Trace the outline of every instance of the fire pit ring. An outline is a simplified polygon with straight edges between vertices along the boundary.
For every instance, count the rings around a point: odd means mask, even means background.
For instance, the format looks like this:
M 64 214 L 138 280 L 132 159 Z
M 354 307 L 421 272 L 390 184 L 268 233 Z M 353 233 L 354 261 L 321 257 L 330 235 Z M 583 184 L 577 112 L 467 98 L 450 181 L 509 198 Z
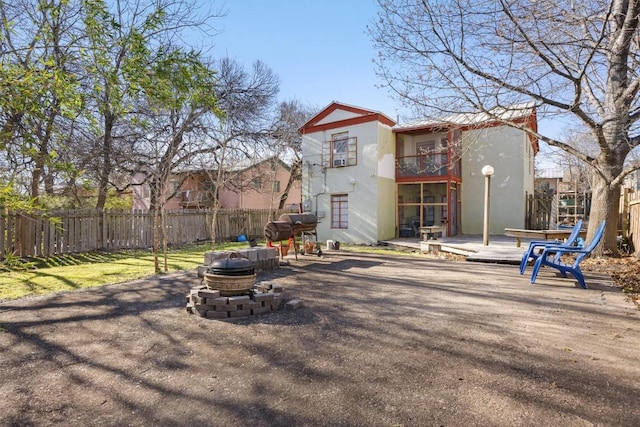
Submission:
M 221 296 L 229 296 L 246 294 L 254 286 L 256 278 L 253 265 L 249 259 L 244 257 L 237 252 L 231 252 L 214 259 L 204 274 L 204 284 L 210 289 L 220 291 Z

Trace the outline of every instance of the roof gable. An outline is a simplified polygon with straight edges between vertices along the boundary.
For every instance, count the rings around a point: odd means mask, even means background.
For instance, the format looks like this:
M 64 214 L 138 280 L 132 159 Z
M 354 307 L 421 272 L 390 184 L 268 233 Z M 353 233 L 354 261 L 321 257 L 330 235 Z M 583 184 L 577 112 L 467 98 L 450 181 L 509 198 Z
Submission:
M 305 123 L 299 130 L 301 134 L 305 134 L 345 126 L 376 121 L 387 125 L 391 127 L 395 125 L 395 122 L 382 113 L 345 104 L 334 101 Z

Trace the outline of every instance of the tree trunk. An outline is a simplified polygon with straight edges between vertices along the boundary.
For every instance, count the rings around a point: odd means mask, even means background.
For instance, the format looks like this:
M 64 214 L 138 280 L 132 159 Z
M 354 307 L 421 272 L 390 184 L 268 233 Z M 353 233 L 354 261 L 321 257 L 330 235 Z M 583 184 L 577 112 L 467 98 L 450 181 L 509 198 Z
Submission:
M 54 174 L 52 170 L 52 166 L 48 167 L 46 172 L 43 177 L 44 186 L 45 194 L 49 195 L 53 195 L 55 190 L 55 187 Z
M 613 256 L 618 256 L 617 245 L 617 228 L 619 213 L 619 204 L 621 189 L 619 185 L 615 186 L 609 184 L 601 175 L 594 173 L 592 180 L 591 189 L 593 194 L 587 236 L 587 245 L 593 238 L 596 230 L 601 221 L 606 220 L 607 226 L 604 231 L 603 237 L 601 242 L 592 253 L 595 257 L 604 255 Z
M 111 161 L 112 141 L 112 132 L 115 120 L 114 114 L 107 112 L 104 117 L 105 121 L 105 133 L 103 138 L 102 155 L 102 168 L 99 176 L 97 201 L 96 206 L 97 209 L 103 209 L 105 205 L 109 186 L 109 179 L 112 169 Z
M 217 203 L 214 206 L 211 219 L 211 251 L 215 251 L 216 250 L 217 228 L 217 217 L 219 206 L 218 208 Z
M 301 177 L 301 164 L 302 164 L 301 160 L 297 159 L 292 163 L 291 168 L 290 176 L 288 181 L 284 192 L 281 196 L 278 209 L 282 211 L 285 207 L 291 189 L 295 181 Z
M 31 175 L 31 182 L 30 197 L 37 203 L 39 196 L 39 188 L 40 180 L 42 173 L 42 167 L 43 162 L 39 160 L 40 155 L 36 155 L 35 167 L 34 168 Z
M 159 244 L 160 237 L 159 232 L 160 224 L 159 213 L 159 209 L 157 206 L 153 208 L 153 249 L 154 271 L 156 274 L 160 273 L 159 258 L 159 249 L 160 243 Z
M 160 209 L 161 219 L 162 234 L 163 254 L 163 263 L 164 273 L 168 272 L 168 236 L 166 222 L 166 211 L 163 204 Z

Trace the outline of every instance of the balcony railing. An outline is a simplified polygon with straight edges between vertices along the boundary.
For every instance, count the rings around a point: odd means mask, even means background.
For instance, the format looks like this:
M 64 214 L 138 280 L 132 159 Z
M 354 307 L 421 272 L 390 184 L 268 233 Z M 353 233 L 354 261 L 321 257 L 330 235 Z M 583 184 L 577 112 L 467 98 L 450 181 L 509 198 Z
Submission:
M 399 157 L 397 160 L 396 177 L 401 178 L 411 178 L 434 177 L 451 175 L 456 176 L 460 175 L 459 161 L 455 161 L 450 164 L 447 154 L 439 153 L 434 154 L 424 154 L 420 155 Z

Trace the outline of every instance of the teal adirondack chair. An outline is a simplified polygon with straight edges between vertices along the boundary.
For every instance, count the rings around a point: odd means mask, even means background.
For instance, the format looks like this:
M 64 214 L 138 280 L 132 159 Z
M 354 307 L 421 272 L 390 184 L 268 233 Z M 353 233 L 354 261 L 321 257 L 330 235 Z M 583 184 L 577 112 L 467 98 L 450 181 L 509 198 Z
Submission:
M 528 249 L 523 255 L 520 265 L 520 274 L 523 274 L 529 261 L 533 258 L 534 262 L 539 256 L 539 252 L 543 247 L 554 243 L 547 240 L 535 240 L 530 242 Z M 579 219 L 576 223 L 571 232 L 564 243 L 558 245 L 570 247 L 574 246 L 576 240 L 579 236 L 582 226 L 584 220 Z
M 554 268 L 560 271 L 562 277 L 567 277 L 567 273 L 571 273 L 576 279 L 583 289 L 587 289 L 583 274 L 580 268 L 580 264 L 583 259 L 592 252 L 599 243 L 602 238 L 606 221 L 602 221 L 590 243 L 584 248 L 572 247 L 568 247 L 561 245 L 551 245 L 545 246 L 539 255 L 534 264 L 533 270 L 530 283 L 534 284 L 541 266 L 544 265 Z M 563 264 L 560 257 L 565 254 L 575 254 L 576 257 L 572 264 Z

